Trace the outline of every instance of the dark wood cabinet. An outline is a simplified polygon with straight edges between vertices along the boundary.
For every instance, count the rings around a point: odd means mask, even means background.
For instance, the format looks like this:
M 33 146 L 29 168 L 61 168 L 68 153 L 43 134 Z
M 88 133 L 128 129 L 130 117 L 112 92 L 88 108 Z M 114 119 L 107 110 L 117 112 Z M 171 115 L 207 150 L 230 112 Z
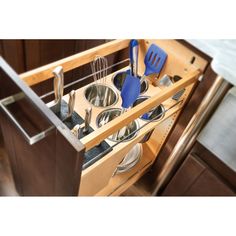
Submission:
M 15 71 L 19 74 L 28 71 L 69 56 L 96 46 L 104 43 L 105 41 L 103 38 L 98 40 L 0 40 L 0 54 Z M 88 65 L 78 69 L 71 72 L 65 73 L 65 84 L 69 83 L 90 73 L 88 71 Z M 31 87 L 37 95 L 42 95 L 53 90 L 53 86 L 51 81 L 45 81 L 41 83 Z M 77 85 L 68 89 L 75 89 L 84 85 L 84 81 Z M 53 100 L 53 96 L 49 96 L 44 100 L 47 102 Z M 69 92 L 69 90 L 65 90 L 65 94 Z M 0 134 L 0 139 L 2 139 L 2 134 Z
M 17 192 L 21 195 L 26 196 L 51 196 L 78 195 L 83 159 L 84 147 L 80 142 L 70 131 L 66 126 L 43 102 L 18 76 L 4 60 L 0 57 L 0 101 L 1 99 L 0 123 L 3 134 L 5 146 L 10 157 L 10 161 L 15 181 Z
M 104 43 L 105 41 L 103 38 L 98 40 L 0 40 L 0 53 L 3 58 L 8 62 L 17 73 L 22 73 L 47 64 L 60 59 L 70 56 L 74 54 L 88 49 Z
M 228 183 L 222 178 L 220 174 L 215 171 L 197 156 L 197 153 L 191 152 L 176 173 L 167 186 L 162 194 L 164 196 L 235 196 L 236 194 L 235 189 L 231 188 L 230 183 Z
M 39 67 L 58 60 L 72 55 L 99 45 L 105 43 L 105 40 L 101 39 L 99 40 L 0 40 L 0 54 L 17 73 L 22 73 Z M 90 72 L 90 67 L 84 66 L 85 67 L 72 71 L 65 74 L 65 84 L 69 83 L 88 74 L 88 69 Z M 52 85 L 51 81 L 45 81 L 32 87 L 33 90 L 39 95 L 52 91 Z M 74 86 L 75 89 L 85 84 L 82 81 L 78 86 Z M 51 95 L 45 101 L 49 101 L 53 99 Z M 65 92 L 69 92 L 66 89 Z

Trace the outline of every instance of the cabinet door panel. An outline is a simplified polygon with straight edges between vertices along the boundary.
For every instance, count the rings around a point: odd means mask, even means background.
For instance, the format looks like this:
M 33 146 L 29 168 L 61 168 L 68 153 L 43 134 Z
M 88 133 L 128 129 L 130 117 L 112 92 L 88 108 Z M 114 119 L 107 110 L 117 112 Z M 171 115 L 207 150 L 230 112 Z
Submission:
M 172 179 L 164 191 L 163 195 L 177 196 L 175 195 L 180 196 L 184 195 L 187 190 L 193 183 L 201 174 L 205 169 L 205 167 L 201 164 L 195 161 L 196 160 L 190 156 L 192 155 L 189 155 L 183 164 Z
M 235 192 L 226 184 L 218 176 L 193 154 L 189 154 L 185 161 L 171 180 L 164 191 L 162 195 L 167 196 L 228 196 L 235 195 Z
M 0 40 L 0 55 L 2 55 L 7 62 L 12 66 L 17 73 L 21 73 L 25 72 L 25 60 L 24 55 L 25 57 L 24 50 L 24 44 L 23 40 Z
M 189 196 L 234 196 L 235 194 L 230 188 L 221 181 L 218 177 L 208 170 L 206 169 L 193 184 L 184 194 L 184 195 Z

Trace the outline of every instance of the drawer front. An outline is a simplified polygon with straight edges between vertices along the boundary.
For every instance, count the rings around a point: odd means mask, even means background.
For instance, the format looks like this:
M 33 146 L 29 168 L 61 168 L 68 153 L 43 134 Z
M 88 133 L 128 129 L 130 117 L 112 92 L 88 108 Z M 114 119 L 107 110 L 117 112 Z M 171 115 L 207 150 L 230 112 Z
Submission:
M 0 58 L 0 111 L 1 127 L 4 139 L 5 146 L 8 152 L 17 191 L 21 195 L 51 195 L 77 195 L 79 187 L 82 163 L 84 149 L 82 144 L 73 136 L 67 128 L 39 98 L 18 76 L 2 58 Z

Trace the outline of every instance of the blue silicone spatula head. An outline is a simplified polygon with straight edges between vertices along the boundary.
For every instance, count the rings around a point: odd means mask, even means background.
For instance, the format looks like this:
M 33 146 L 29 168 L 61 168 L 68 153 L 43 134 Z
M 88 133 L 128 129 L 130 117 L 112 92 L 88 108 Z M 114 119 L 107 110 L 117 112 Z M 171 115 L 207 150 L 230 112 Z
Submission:
M 145 72 L 144 74 L 147 76 L 151 74 L 159 74 L 161 71 L 166 61 L 167 57 L 167 53 L 162 49 L 156 45 L 154 44 L 152 44 L 149 48 L 145 56 L 144 62 L 146 67 Z
M 139 78 L 132 76 L 128 74 L 127 73 L 126 78 L 122 87 L 121 93 L 122 101 L 122 108 L 127 108 L 131 107 L 136 100 L 140 94 L 141 87 Z

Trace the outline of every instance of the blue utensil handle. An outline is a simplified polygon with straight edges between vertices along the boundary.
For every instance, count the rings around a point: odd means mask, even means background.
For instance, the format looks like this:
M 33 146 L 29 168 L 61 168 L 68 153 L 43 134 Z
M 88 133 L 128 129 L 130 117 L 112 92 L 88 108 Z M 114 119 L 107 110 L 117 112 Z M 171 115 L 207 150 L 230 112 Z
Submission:
M 142 115 L 142 118 L 146 120 L 150 119 L 149 118 L 149 114 L 147 113 L 146 113 Z
M 137 40 L 134 39 L 130 41 L 129 53 L 130 57 L 131 71 L 131 75 L 137 77 L 138 73 L 138 55 L 139 45 Z

